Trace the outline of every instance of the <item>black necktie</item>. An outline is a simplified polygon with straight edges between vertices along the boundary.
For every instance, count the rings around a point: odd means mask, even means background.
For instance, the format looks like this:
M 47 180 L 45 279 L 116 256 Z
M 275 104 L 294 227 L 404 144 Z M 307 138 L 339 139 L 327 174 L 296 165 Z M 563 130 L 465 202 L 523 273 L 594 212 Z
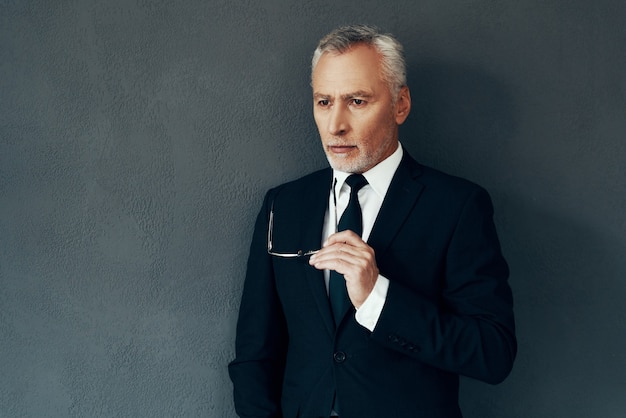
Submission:
M 362 223 L 362 214 L 360 205 L 358 199 L 358 191 L 369 182 L 360 174 L 352 174 L 346 179 L 346 183 L 351 187 L 349 202 L 338 224 L 338 232 L 346 230 L 350 230 L 361 236 L 363 228 Z M 329 296 L 335 322 L 338 325 L 347 309 L 350 304 L 343 275 L 331 270 L 329 282 Z

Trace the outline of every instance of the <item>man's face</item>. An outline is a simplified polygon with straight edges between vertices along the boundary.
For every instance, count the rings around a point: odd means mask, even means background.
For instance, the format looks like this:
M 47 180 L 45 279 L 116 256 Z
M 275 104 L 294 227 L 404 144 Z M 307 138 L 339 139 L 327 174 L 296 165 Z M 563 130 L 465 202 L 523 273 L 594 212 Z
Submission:
M 407 88 L 403 87 L 398 94 L 395 105 L 388 84 L 383 80 L 380 62 L 381 56 L 374 48 L 364 45 L 358 45 L 343 54 L 326 53 L 321 56 L 312 74 L 312 81 L 314 105 L 314 116 L 326 155 L 331 166 L 336 170 L 353 173 L 362 173 L 370 169 L 389 156 L 398 148 L 398 126 L 404 122 L 410 110 L 410 96 Z

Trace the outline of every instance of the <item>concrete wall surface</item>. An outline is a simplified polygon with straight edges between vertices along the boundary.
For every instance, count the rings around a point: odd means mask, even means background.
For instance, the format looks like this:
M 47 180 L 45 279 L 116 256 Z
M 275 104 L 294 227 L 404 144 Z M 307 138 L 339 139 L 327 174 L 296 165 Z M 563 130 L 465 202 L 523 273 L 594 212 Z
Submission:
M 234 331 L 252 225 L 266 189 L 326 165 L 310 110 L 309 59 L 319 37 L 341 24 L 367 21 L 395 34 L 405 44 L 414 108 L 400 135 L 404 145 L 420 162 L 485 185 L 494 199 L 498 231 L 511 269 L 520 349 L 513 373 L 498 387 L 463 378 L 461 400 L 466 418 L 569 417 L 626 417 L 626 32 L 626 3 L 616 0 L 435 0 L 345 1 L 232 0 L 186 1 L 138 0 L 0 0 L 0 417 L 235 417 L 226 365 L 234 356 Z

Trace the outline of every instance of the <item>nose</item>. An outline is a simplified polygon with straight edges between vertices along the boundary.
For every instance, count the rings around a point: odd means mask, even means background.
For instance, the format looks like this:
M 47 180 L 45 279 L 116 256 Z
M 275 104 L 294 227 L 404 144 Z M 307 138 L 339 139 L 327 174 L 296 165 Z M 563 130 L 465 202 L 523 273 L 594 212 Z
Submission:
M 347 114 L 347 110 L 339 105 L 335 105 L 330 112 L 328 123 L 328 129 L 330 134 L 334 136 L 339 136 L 344 135 L 348 132 L 349 126 Z

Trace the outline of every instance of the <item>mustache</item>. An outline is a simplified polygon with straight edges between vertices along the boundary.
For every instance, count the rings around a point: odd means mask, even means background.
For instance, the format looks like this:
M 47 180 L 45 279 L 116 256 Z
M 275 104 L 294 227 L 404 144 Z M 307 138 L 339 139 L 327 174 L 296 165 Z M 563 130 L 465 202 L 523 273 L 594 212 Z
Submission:
M 337 138 L 333 138 L 329 139 L 325 139 L 323 142 L 326 147 L 333 146 L 357 146 L 357 144 L 353 141 Z

